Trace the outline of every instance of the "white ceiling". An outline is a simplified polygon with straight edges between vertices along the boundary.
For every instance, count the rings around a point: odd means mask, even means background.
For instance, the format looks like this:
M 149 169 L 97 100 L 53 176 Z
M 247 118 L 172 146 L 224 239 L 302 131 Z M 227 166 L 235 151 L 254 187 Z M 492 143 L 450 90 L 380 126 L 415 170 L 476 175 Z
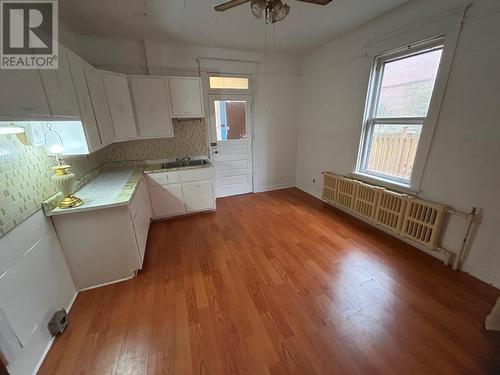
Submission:
M 225 0 L 59 0 L 60 18 L 71 29 L 79 34 L 175 42 L 203 46 L 234 48 L 250 50 L 263 50 L 265 45 L 265 30 L 264 21 L 255 19 L 251 14 L 249 5 L 245 4 L 222 13 L 214 11 L 213 7 Z M 276 50 L 281 52 L 302 53 L 328 42 L 338 36 L 410 1 L 411 0 L 335 0 L 327 6 L 312 5 L 293 0 L 285 0 L 291 7 L 291 11 L 286 20 L 274 25 Z M 272 43 L 271 31 L 274 26 L 268 26 L 268 44 Z

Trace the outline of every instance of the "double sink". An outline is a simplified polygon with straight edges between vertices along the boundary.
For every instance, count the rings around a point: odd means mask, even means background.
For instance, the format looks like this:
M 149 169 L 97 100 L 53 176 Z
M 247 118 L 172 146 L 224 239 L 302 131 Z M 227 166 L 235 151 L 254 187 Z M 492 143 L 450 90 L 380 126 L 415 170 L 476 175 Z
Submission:
M 188 167 L 203 166 L 211 164 L 208 160 L 204 159 L 195 159 L 193 160 L 179 160 L 170 162 L 162 163 L 161 166 L 162 169 L 166 169 L 183 168 Z

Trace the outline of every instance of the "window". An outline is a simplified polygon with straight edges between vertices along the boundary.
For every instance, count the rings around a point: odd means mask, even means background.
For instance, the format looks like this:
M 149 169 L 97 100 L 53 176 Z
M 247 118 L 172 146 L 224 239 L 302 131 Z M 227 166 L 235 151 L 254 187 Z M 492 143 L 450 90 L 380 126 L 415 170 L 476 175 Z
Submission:
M 215 114 L 216 129 L 217 137 L 217 141 L 221 141 L 245 139 L 247 138 L 246 120 L 246 101 L 228 100 L 214 100 Z
M 209 76 L 209 83 L 210 89 L 216 89 L 237 90 L 249 90 L 249 78 L 245 77 L 218 76 Z
M 377 57 L 374 63 L 367 103 L 366 116 L 359 155 L 357 172 L 379 179 L 388 180 L 409 186 L 417 155 L 420 150 L 418 146 L 427 116 L 439 69 L 443 48 L 441 43 L 435 42 L 431 44 L 421 45 Z

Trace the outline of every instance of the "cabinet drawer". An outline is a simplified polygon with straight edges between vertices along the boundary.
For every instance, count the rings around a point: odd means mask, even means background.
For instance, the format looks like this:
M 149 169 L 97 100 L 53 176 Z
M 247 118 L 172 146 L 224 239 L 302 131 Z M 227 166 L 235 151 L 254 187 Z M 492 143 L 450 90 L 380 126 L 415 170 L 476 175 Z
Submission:
M 196 169 L 181 171 L 181 180 L 183 183 L 188 182 L 201 181 L 206 180 L 210 180 L 212 175 L 212 169 L 210 168 L 203 168 L 199 169 Z
M 149 186 L 166 185 L 171 184 L 180 183 L 181 180 L 179 172 L 175 171 L 174 172 L 156 173 L 154 173 L 148 174 L 148 182 Z

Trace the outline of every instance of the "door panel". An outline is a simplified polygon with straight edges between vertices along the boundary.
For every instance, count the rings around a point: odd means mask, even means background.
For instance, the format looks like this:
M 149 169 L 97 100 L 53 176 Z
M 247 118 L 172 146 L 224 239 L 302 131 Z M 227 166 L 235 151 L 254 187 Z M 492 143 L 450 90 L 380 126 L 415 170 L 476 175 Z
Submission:
M 81 118 L 84 125 L 85 133 L 89 144 L 89 148 L 91 152 L 100 148 L 102 144 L 98 129 L 94 111 L 91 100 L 84 72 L 84 62 L 80 57 L 69 50 L 67 50 L 67 55 L 71 73 L 81 114 Z
M 211 137 L 211 156 L 214 164 L 216 197 L 220 197 L 248 193 L 253 191 L 252 139 L 251 112 L 251 95 L 210 95 L 209 99 L 211 116 L 210 115 Z
M 187 183 L 183 184 L 183 188 L 185 204 L 187 212 L 193 212 L 210 209 L 214 207 L 214 203 L 212 187 L 212 181 L 202 181 L 200 182 L 195 182 Z
M 117 140 L 122 140 L 133 139 L 137 137 L 137 132 L 128 83 L 126 76 L 107 72 L 108 73 L 103 73 L 103 80 L 114 130 Z
M 167 185 L 150 187 L 150 192 L 151 202 L 153 209 L 154 217 L 158 218 L 177 215 L 185 213 L 184 199 L 181 184 L 177 184 L 173 185 Z
M 157 78 L 131 77 L 129 79 L 131 87 L 138 127 L 140 136 L 153 138 L 162 137 L 173 137 L 173 126 L 168 106 L 167 93 L 167 81 L 163 78 Z
M 105 91 L 104 85 L 102 79 L 102 73 L 87 63 L 84 63 L 84 70 L 90 95 L 101 140 L 103 145 L 107 145 L 113 141 L 115 137 Z

